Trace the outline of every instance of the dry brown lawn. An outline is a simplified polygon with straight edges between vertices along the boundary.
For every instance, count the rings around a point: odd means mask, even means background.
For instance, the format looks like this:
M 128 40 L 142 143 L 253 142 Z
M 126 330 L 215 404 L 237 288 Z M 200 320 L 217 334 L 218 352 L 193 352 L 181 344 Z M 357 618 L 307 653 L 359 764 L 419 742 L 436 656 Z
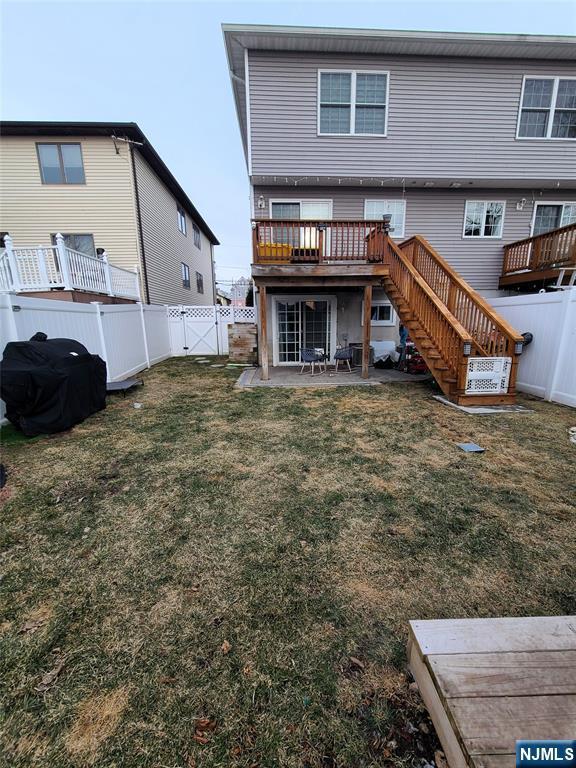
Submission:
M 411 688 L 404 655 L 408 619 L 421 618 L 576 613 L 576 446 L 569 442 L 567 430 L 576 423 L 575 411 L 522 397 L 533 412 L 474 418 L 434 402 L 427 384 L 320 390 L 233 390 L 236 373 L 176 359 L 152 368 L 137 396 L 112 399 L 107 409 L 65 435 L 27 441 L 5 429 L 3 452 L 10 483 L 2 494 L 1 669 L 3 688 L 2 763 L 11 766 L 159 768 L 214 768 L 222 766 L 317 768 L 420 765 L 438 746 L 417 692 Z M 487 449 L 483 455 L 463 454 L 454 443 L 473 440 Z

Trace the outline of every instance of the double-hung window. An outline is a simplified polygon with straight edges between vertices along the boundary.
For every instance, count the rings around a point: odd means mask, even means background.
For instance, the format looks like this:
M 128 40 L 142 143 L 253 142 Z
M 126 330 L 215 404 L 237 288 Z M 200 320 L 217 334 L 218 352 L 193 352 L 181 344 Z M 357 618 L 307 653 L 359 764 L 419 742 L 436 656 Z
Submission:
M 369 200 L 365 200 L 364 216 L 365 220 L 372 221 L 381 221 L 385 215 L 390 215 L 390 234 L 395 238 L 404 237 L 405 228 L 406 200 Z
M 179 231 L 186 236 L 187 231 L 186 224 L 186 215 L 184 209 L 178 205 L 177 208 L 177 222 Z
M 200 230 L 196 223 L 193 223 L 193 234 L 194 244 L 199 250 L 201 247 L 201 239 Z
M 385 136 L 387 127 L 387 110 L 389 74 L 384 72 L 339 71 L 319 71 L 318 118 L 318 134 L 323 135 L 368 135 Z
M 92 234 L 63 234 L 64 245 L 71 250 L 95 257 L 97 254 L 94 241 L 94 238 Z M 51 240 L 53 245 L 56 245 L 56 234 L 51 234 Z
M 463 236 L 466 238 L 501 238 L 502 234 L 505 203 L 502 201 L 466 201 L 465 211 Z
M 183 288 L 190 289 L 190 270 L 189 266 L 185 263 L 181 261 L 181 272 Z
M 517 134 L 518 138 L 529 138 L 576 139 L 576 78 L 546 77 L 524 77 Z
M 85 177 L 81 147 L 79 143 L 37 143 L 37 150 L 42 182 L 44 184 L 85 184 Z
M 200 272 L 196 272 L 196 283 L 197 291 L 200 295 L 204 293 L 204 289 L 203 276 Z

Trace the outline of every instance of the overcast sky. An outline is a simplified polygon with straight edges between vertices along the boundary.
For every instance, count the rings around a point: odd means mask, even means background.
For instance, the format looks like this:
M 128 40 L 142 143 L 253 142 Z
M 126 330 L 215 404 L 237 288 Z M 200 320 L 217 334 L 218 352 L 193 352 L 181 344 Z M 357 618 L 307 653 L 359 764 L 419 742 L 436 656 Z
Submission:
M 216 251 L 217 277 L 223 284 L 249 271 L 250 256 L 249 193 L 245 165 L 235 113 L 220 26 L 224 22 L 359 27 L 455 31 L 549 34 L 576 34 L 576 0 L 478 2 L 474 0 L 452 2 L 397 0 L 390 2 L 220 2 L 35 2 L 2 2 L 0 107 L 2 119 L 101 121 L 134 121 L 138 123 L 223 244 Z

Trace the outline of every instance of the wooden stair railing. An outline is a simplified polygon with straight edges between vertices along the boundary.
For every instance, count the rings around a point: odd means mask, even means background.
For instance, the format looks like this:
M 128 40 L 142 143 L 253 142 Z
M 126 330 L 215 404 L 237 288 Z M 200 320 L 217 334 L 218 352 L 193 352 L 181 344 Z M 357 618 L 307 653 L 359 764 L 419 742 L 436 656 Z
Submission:
M 410 330 L 411 337 L 436 379 L 443 392 L 456 400 L 464 395 L 466 384 L 468 352 L 473 348 L 473 339 L 459 321 L 448 309 L 410 262 L 409 257 L 389 238 L 386 251 L 385 262 L 389 269 L 389 275 L 384 278 L 385 289 L 403 322 Z
M 415 236 L 400 244 L 400 248 L 417 271 L 436 294 L 472 337 L 474 342 L 473 354 L 478 356 L 499 357 L 510 357 L 512 361 L 509 383 L 509 393 L 514 394 L 518 362 L 522 347 L 523 337 L 493 309 L 434 249 L 422 236 Z
M 504 245 L 502 277 L 519 272 L 543 270 L 556 267 L 576 266 L 576 222 L 535 236 Z

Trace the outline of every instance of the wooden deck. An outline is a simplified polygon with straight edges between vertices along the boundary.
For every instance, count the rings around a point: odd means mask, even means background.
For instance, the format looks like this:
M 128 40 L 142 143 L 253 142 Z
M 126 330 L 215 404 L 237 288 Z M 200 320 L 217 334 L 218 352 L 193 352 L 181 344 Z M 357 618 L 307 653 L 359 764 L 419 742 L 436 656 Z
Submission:
M 548 617 L 411 621 L 408 651 L 410 667 L 443 746 L 450 768 L 513 768 L 515 764 L 515 741 L 521 739 L 573 739 L 576 733 L 576 616 Z

